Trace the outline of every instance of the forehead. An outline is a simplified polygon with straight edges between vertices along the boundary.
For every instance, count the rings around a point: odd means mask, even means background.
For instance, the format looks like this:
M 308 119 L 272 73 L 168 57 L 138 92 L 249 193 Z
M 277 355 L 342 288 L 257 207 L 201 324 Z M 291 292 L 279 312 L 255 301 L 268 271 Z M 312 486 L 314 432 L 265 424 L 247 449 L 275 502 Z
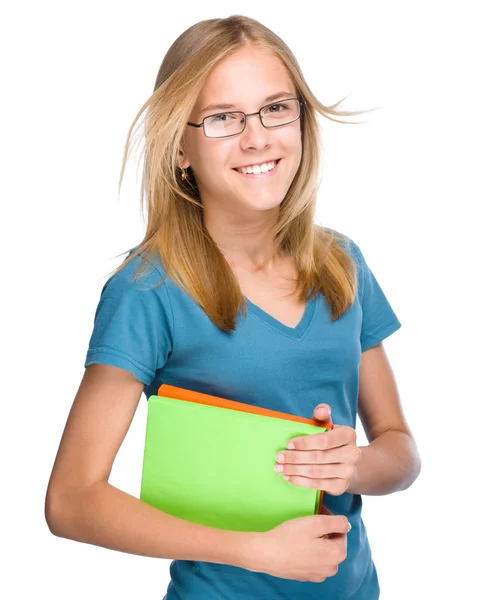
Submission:
M 225 58 L 215 67 L 208 77 L 197 101 L 195 108 L 198 112 L 208 105 L 225 105 L 224 108 L 231 108 L 231 104 L 236 109 L 249 109 L 265 103 L 266 98 L 281 91 L 288 91 L 292 97 L 296 95 L 295 88 L 293 81 L 287 69 L 281 60 L 268 52 L 250 46 L 237 51 L 234 55 Z

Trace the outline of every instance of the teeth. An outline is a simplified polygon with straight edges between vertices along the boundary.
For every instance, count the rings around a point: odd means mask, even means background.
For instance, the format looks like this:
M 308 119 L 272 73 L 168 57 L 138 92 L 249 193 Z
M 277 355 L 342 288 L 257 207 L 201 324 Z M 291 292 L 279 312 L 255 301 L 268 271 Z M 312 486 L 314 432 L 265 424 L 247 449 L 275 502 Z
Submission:
M 262 165 L 258 165 L 240 168 L 236 170 L 243 174 L 258 174 L 262 172 L 267 172 L 273 169 L 276 165 L 276 161 L 272 161 L 268 163 L 263 163 Z

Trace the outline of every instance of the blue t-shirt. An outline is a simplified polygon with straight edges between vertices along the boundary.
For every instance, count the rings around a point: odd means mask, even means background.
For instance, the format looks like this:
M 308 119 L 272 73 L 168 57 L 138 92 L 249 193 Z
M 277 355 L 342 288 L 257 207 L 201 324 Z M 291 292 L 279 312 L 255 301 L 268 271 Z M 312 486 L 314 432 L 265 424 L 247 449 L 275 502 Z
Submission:
M 146 266 L 147 275 L 130 284 L 142 254 L 105 282 L 97 308 L 85 364 L 102 363 L 126 369 L 145 384 L 144 393 L 148 399 L 164 383 L 296 415 L 310 419 L 317 404 L 326 403 L 331 407 L 333 423 L 356 428 L 356 421 L 361 353 L 377 344 L 400 328 L 401 324 L 356 244 L 343 234 L 340 242 L 354 260 L 358 269 L 355 303 L 342 317 L 332 323 L 329 306 L 321 293 L 309 300 L 302 318 L 295 328 L 286 326 L 247 299 L 248 314 L 237 316 L 237 330 L 228 332 L 219 329 L 196 303 L 168 275 L 160 286 L 152 288 L 165 273 L 158 257 Z M 171 577 L 164 600 L 235 600 L 279 600 L 377 600 L 380 594 L 376 568 L 373 562 L 366 529 L 361 516 L 362 496 L 347 492 L 337 497 L 324 492 L 323 503 L 332 513 L 346 515 L 353 528 L 347 535 L 347 559 L 339 565 L 338 573 L 321 583 L 284 579 L 229 565 L 201 561 L 173 560 L 170 566 Z

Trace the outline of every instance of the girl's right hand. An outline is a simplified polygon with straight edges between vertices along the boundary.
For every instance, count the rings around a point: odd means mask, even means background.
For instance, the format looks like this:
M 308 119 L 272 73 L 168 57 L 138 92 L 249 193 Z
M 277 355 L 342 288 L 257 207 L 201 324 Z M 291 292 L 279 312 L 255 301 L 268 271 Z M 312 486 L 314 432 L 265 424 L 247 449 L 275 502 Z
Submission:
M 347 558 L 347 533 L 351 527 L 346 517 L 341 515 L 333 515 L 324 505 L 319 514 L 288 520 L 266 532 L 255 533 L 252 546 L 253 564 L 249 566 L 249 570 L 266 573 L 276 577 L 307 582 L 323 582 L 327 577 L 334 576 L 338 570 L 338 565 Z

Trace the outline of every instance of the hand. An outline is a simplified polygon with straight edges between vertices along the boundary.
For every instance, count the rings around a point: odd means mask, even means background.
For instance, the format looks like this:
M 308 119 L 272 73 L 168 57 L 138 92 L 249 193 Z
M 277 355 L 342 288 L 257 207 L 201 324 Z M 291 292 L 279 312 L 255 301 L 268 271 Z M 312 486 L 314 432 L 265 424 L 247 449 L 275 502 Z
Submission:
M 243 567 L 249 570 L 266 573 L 275 577 L 300 581 L 320 583 L 337 574 L 339 564 L 347 558 L 347 534 L 351 527 L 345 516 L 332 514 L 326 507 L 322 506 L 320 514 L 300 517 L 286 521 L 266 532 L 245 532 L 245 557 Z
M 356 443 L 356 431 L 349 426 L 334 425 L 334 429 L 322 433 L 303 436 L 290 440 L 294 445 L 294 449 L 280 451 L 276 458 L 278 464 L 283 467 L 282 474 L 289 477 L 289 482 L 300 486 L 318 489 L 322 490 L 332 495 L 340 495 L 346 492 L 357 474 L 357 464 L 361 456 L 361 450 Z M 325 421 L 325 427 L 332 424 L 330 407 L 326 404 L 318 404 L 313 413 L 313 419 L 317 421 Z M 279 458 L 283 454 L 283 461 Z

